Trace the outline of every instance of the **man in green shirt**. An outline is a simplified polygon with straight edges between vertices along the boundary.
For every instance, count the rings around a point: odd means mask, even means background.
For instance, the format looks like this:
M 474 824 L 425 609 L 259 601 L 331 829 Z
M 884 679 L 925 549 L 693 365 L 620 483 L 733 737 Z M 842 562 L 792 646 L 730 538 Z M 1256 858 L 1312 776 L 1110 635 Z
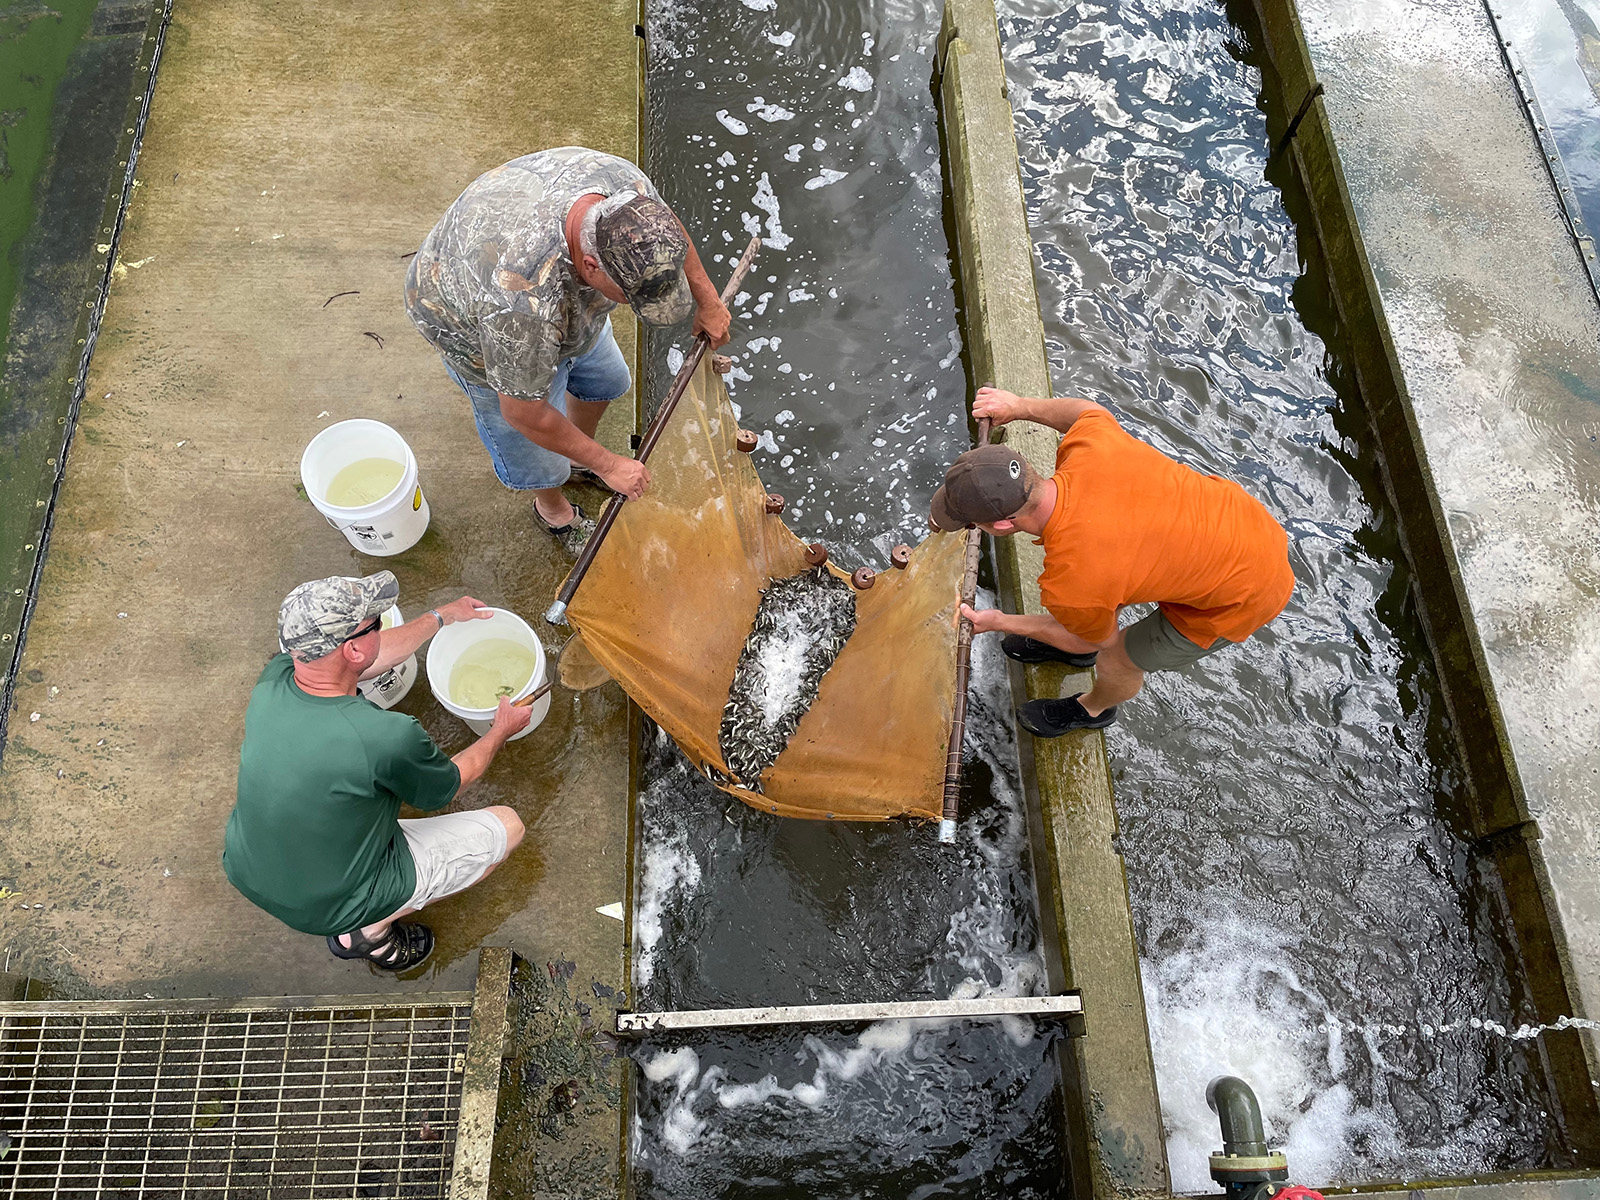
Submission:
M 245 897 L 298 931 L 325 936 L 333 954 L 397 971 L 418 965 L 432 952 L 434 937 L 427 925 L 397 919 L 480 881 L 520 843 L 524 826 L 512 808 L 500 806 L 416 820 L 398 820 L 401 804 L 428 812 L 447 806 L 461 788 L 477 780 L 506 741 L 527 726 L 531 712 L 502 698 L 491 729 L 462 753 L 447 758 L 412 717 L 378 708 L 356 694 L 356 684 L 403 661 L 446 624 L 490 615 L 477 600 L 466 596 L 393 629 L 381 629 L 381 616 L 399 597 L 395 576 L 384 571 L 364 578 L 334 577 L 302 584 L 287 596 L 278 614 L 281 652 L 262 671 L 247 708 L 236 803 L 226 829 L 223 864 L 229 879 Z

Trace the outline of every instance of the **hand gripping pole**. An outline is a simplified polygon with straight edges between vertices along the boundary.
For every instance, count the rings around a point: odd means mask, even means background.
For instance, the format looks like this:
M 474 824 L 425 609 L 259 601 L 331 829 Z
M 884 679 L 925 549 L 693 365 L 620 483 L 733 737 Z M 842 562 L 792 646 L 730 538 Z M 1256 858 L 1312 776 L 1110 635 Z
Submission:
M 559 591 L 556 599 L 545 613 L 545 620 L 551 624 L 566 624 L 567 608 L 587 573 L 600 547 L 614 524 L 626 497 L 614 493 L 609 499 L 593 533 L 589 538 Z M 638 448 L 637 459 L 642 462 L 646 460 L 662 434 L 677 404 L 710 344 L 709 337 L 703 333 L 696 337 L 664 400 L 650 424 Z M 736 265 L 721 297 L 725 306 L 730 304 L 750 267 L 760 246 L 759 238 L 752 238 Z

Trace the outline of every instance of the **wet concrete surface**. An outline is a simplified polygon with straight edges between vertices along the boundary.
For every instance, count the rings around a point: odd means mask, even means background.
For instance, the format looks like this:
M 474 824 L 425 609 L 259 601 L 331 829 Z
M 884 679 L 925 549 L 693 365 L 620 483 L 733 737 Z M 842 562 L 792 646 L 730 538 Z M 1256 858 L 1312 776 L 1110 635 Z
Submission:
M 1331 125 L 1501 709 L 1565 936 L 1568 975 L 1575 1008 L 1600 1012 L 1600 779 L 1600 689 L 1600 565 L 1594 539 L 1600 496 L 1600 313 L 1555 200 L 1554 191 L 1480 5 L 1466 0 L 1421 5 L 1314 0 L 1299 7 Z
M 529 1037 L 552 1068 L 525 1074 L 522 1101 L 552 1115 L 530 1135 L 543 1138 L 541 1177 L 518 1184 L 519 1195 L 575 1195 L 569 1176 L 615 1181 L 620 1075 L 610 1054 L 581 1050 L 623 984 L 623 925 L 594 911 L 625 897 L 629 773 L 626 701 L 613 684 L 582 695 L 560 692 L 543 727 L 505 752 L 456 806 L 513 805 L 528 825 L 525 843 L 487 883 L 427 911 L 440 946 L 428 965 L 402 980 L 332 958 L 320 940 L 291 931 L 244 900 L 226 882 L 219 863 L 249 688 L 275 646 L 275 609 L 288 589 L 308 578 L 394 569 L 408 615 L 465 593 L 531 616 L 543 611 L 569 564 L 532 524 L 528 503 L 497 484 L 462 397 L 405 316 L 400 299 L 405 260 L 446 205 L 481 171 L 533 148 L 579 142 L 633 157 L 638 152 L 634 9 L 627 3 L 545 5 L 540 39 L 530 47 L 523 9 L 508 2 L 441 11 L 428 5 L 178 4 L 173 19 L 124 237 L 25 648 L 1 771 L 0 957 L 67 996 L 266 995 L 411 991 L 470 986 L 480 944 L 511 944 L 573 1017 Z M 307 440 L 331 421 L 360 416 L 388 421 L 413 445 L 434 518 L 421 544 L 393 560 L 358 556 L 298 493 L 298 457 Z M 452 754 L 472 736 L 418 684 L 402 705 Z M 620 447 L 632 422 L 631 397 L 615 405 L 602 434 Z M 597 1082 L 574 1089 L 560 1047 Z M 632 322 L 619 321 L 619 340 L 632 349 Z

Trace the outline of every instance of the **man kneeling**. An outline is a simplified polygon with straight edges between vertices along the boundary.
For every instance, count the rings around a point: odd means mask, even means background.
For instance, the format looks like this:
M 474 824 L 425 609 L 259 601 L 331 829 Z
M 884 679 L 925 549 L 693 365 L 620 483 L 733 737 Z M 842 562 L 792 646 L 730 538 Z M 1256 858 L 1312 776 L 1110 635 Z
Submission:
M 501 699 L 491 730 L 453 759 L 446 757 L 412 717 L 378 708 L 357 694 L 355 685 L 402 662 L 444 625 L 491 615 L 478 601 L 466 596 L 393 629 L 381 629 L 381 616 L 399 597 L 395 576 L 386 570 L 365 578 L 333 577 L 300 585 L 284 600 L 279 616 L 280 653 L 262 671 L 247 708 L 236 803 L 226 830 L 223 864 L 228 878 L 244 896 L 294 929 L 326 937 L 331 953 L 397 972 L 418 965 L 430 955 L 435 940 L 428 926 L 398 919 L 482 880 L 520 843 L 525 828 L 513 809 L 502 806 L 413 820 L 398 820 L 401 804 L 425 811 L 440 809 L 482 774 L 506 740 L 526 727 L 532 712 Z
M 1024 663 L 1054 661 L 1097 670 L 1093 689 L 1070 697 L 1029 701 L 1018 708 L 1018 723 L 1037 737 L 1055 737 L 1075 729 L 1103 728 L 1114 722 L 1118 705 L 1141 691 L 1145 672 L 1182 669 L 1227 645 L 1242 641 L 1280 614 L 1295 587 L 1285 531 L 1260 503 L 1231 481 L 1200 474 L 1126 433 L 1105 407 L 1079 398 L 1030 399 L 992 388 L 981 388 L 971 411 L 1000 425 L 1025 418 L 1060 431 L 1055 475 L 1042 479 L 1016 452 L 1001 444 L 980 447 L 960 455 L 932 500 L 931 522 L 947 532 L 975 525 L 996 536 L 1033 533 L 1044 547 L 1044 568 L 1038 580 L 1046 614 L 1017 615 L 961 608 L 976 633 L 1002 631 L 1005 654 Z M 1154 602 L 1159 609 L 1125 629 L 1117 626 L 1121 607 Z

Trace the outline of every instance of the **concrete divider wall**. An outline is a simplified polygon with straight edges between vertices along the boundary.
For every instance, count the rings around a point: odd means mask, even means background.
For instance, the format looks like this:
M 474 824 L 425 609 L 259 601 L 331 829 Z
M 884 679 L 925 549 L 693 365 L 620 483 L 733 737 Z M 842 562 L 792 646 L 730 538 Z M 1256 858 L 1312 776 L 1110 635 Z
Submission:
M 1163 1131 L 1124 869 L 1113 843 L 1117 826 L 1103 734 L 1097 731 L 1035 743 L 1029 795 L 1041 818 L 1034 858 L 1046 932 L 1055 924 L 1060 982 L 1083 993 L 1088 1036 L 1072 1041 L 1064 1056 L 1074 1192 L 1081 1197 L 1164 1195 L 1169 1189 Z M 1051 384 L 995 11 L 991 0 L 947 0 L 937 56 L 939 102 L 945 142 L 964 331 L 974 383 L 991 383 L 1022 394 L 1049 396 Z M 1028 538 L 1010 538 L 998 544 L 1001 590 L 1012 612 L 1043 612 L 1036 580 L 1043 556 Z M 1057 434 L 1031 422 L 1006 426 L 1006 439 L 1045 475 L 1053 472 Z M 1062 695 L 1069 675 L 1060 667 L 1034 667 L 1025 674 L 1029 698 Z
M 1275 143 L 1288 136 L 1285 153 L 1303 197 L 1302 248 L 1320 258 L 1340 321 L 1339 352 L 1350 368 L 1380 449 L 1383 481 L 1399 520 L 1402 546 L 1413 575 L 1412 596 L 1434 656 L 1455 739 L 1469 778 L 1473 849 L 1491 863 L 1503 887 L 1503 918 L 1514 944 L 1507 962 L 1521 978 L 1513 980 L 1543 1024 L 1585 1015 L 1545 864 L 1480 635 L 1381 296 L 1294 0 L 1249 0 L 1266 56 L 1263 85 L 1276 105 L 1268 120 Z M 1545 1033 L 1540 1046 L 1561 1122 L 1585 1166 L 1600 1163 L 1600 1118 L 1593 1079 L 1600 1072 L 1593 1041 L 1576 1030 Z

